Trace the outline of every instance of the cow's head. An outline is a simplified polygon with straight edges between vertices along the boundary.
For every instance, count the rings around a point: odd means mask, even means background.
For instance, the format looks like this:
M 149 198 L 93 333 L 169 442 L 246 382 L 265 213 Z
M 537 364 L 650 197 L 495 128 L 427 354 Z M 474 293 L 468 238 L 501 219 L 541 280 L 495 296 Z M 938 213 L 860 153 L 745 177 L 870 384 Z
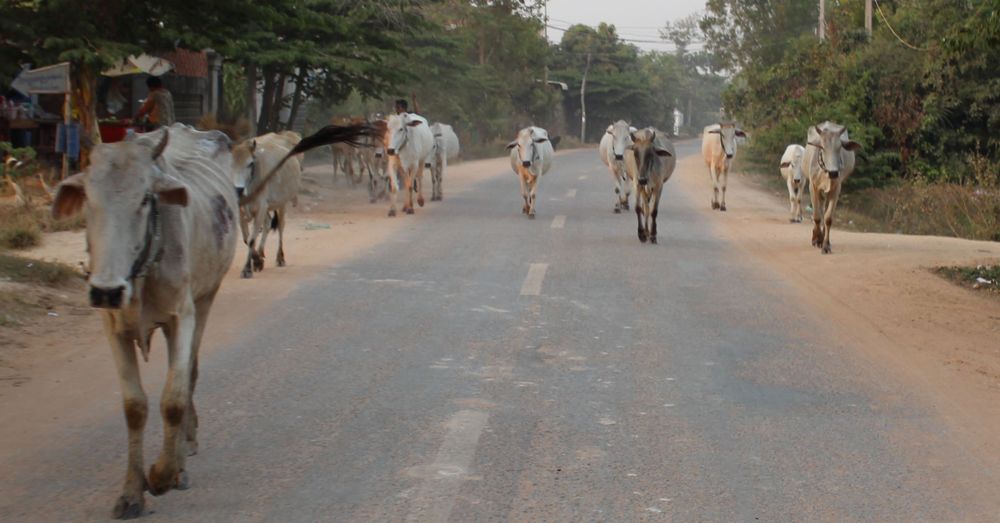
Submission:
M 735 123 L 729 122 L 718 124 L 718 128 L 714 128 L 708 131 L 709 134 L 718 134 L 727 159 L 731 159 L 735 156 L 737 149 L 737 137 L 746 137 L 745 132 L 737 127 Z
M 528 127 L 519 131 L 516 139 L 508 144 L 506 148 L 510 150 L 516 149 L 517 158 L 521 165 L 527 168 L 540 158 L 536 145 L 549 141 L 547 131 L 537 127 Z
M 232 154 L 231 177 L 238 197 L 242 197 L 249 188 L 257 171 L 256 159 L 257 153 L 257 140 L 253 138 L 244 141 L 233 148 Z
M 656 130 L 650 127 L 630 133 L 630 138 L 632 142 L 630 149 L 634 157 L 638 172 L 636 180 L 639 186 L 647 185 L 650 174 L 657 168 L 658 159 L 672 156 L 672 153 L 657 143 Z
M 397 154 L 407 146 L 409 140 L 410 130 L 420 125 L 425 125 L 424 121 L 408 113 L 392 114 L 387 120 L 387 128 L 385 141 L 387 155 L 392 156 Z
M 818 149 L 818 159 L 820 168 L 827 173 L 831 179 L 838 179 L 843 165 L 842 150 L 856 151 L 861 149 L 861 145 L 849 139 L 847 127 L 828 121 L 821 124 L 810 127 L 807 136 L 807 145 Z
M 386 140 L 388 132 L 387 121 L 383 119 L 378 119 L 372 122 L 372 126 L 377 130 L 377 136 L 373 138 L 374 148 L 374 154 L 377 159 L 381 159 L 385 156 L 386 146 Z
M 612 157 L 616 161 L 623 161 L 626 150 L 632 144 L 631 133 L 637 131 L 623 120 L 619 120 L 608 127 L 607 134 L 612 135 L 611 150 Z
M 143 275 L 156 256 L 159 231 L 159 214 L 163 205 L 187 206 L 188 194 L 186 185 L 166 173 L 166 164 L 162 156 L 169 142 L 169 131 L 165 130 L 123 142 L 99 145 L 92 150 L 91 164 L 85 172 L 69 177 L 58 185 L 52 209 L 54 218 L 63 218 L 84 210 L 87 218 L 86 234 L 89 259 L 90 302 L 95 307 L 118 309 L 131 302 L 134 280 Z

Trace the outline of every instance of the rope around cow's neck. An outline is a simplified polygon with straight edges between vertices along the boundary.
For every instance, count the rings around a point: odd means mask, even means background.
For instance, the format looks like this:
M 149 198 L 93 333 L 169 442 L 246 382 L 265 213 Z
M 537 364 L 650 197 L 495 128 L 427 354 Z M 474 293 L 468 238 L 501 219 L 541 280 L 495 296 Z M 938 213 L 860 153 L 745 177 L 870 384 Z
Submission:
M 161 236 L 161 226 L 159 218 L 159 213 L 158 198 L 157 194 L 150 191 L 144 196 L 144 205 L 149 204 L 150 208 L 147 223 L 146 232 L 143 245 L 136 259 L 133 263 L 130 271 L 128 279 L 134 283 L 136 279 L 144 277 L 152 263 L 159 260 L 161 256 L 160 242 Z

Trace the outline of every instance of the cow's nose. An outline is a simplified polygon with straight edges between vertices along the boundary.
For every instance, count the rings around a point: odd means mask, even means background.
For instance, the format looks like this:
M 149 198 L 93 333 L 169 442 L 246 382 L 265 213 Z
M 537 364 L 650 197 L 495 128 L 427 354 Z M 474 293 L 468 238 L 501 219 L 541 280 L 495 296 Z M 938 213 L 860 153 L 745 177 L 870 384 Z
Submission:
M 395 149 L 394 149 L 391 148 L 386 151 L 389 156 L 393 156 L 395 153 Z
M 425 168 L 430 169 L 432 167 L 430 163 L 425 163 Z
M 727 159 L 731 159 L 733 158 L 733 154 L 728 154 L 727 152 L 726 157 Z
M 522 161 L 522 166 L 527 168 L 531 166 L 531 162 L 529 161 Z
M 236 187 L 236 193 L 238 197 L 242 197 L 243 196 L 245 192 L 245 188 L 243 187 Z
M 382 158 L 383 154 L 380 152 L 376 153 L 375 152 L 375 157 L 378 158 Z
M 638 181 L 638 185 L 642 186 L 646 186 L 648 182 L 648 179 L 644 178 L 639 178 Z
M 829 177 L 832 179 L 838 179 L 839 177 L 839 171 L 829 171 Z
M 125 288 L 124 285 L 109 289 L 92 286 L 89 294 L 91 306 L 99 308 L 117 309 L 121 307 Z
M 624 158 L 623 154 L 615 154 L 615 160 L 618 161 L 622 161 Z

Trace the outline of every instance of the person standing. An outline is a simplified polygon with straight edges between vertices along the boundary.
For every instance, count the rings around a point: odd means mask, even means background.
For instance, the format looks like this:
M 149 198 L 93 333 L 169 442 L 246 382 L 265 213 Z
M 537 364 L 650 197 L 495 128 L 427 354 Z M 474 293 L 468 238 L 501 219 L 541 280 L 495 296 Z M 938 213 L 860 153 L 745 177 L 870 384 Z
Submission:
M 162 81 L 159 77 L 151 76 L 146 79 L 146 84 L 148 88 L 149 92 L 146 100 L 140 108 L 135 117 L 136 122 L 148 116 L 149 128 L 154 129 L 165 126 L 171 126 L 175 121 L 173 100 L 171 94 L 163 85 Z

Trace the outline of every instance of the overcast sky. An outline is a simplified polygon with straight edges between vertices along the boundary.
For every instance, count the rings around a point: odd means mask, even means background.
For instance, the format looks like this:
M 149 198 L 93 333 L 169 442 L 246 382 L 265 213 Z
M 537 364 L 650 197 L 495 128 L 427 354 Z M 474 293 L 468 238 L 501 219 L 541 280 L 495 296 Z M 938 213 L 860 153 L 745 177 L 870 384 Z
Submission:
M 566 27 L 574 23 L 579 23 L 597 26 L 601 21 L 615 25 L 620 36 L 625 39 L 640 40 L 659 40 L 658 31 L 667 20 L 676 20 L 704 10 L 705 0 L 548 0 L 548 14 L 551 26 Z M 645 50 L 671 50 L 674 46 L 667 44 L 631 42 Z M 556 43 L 561 40 L 563 32 L 549 27 L 549 39 Z

